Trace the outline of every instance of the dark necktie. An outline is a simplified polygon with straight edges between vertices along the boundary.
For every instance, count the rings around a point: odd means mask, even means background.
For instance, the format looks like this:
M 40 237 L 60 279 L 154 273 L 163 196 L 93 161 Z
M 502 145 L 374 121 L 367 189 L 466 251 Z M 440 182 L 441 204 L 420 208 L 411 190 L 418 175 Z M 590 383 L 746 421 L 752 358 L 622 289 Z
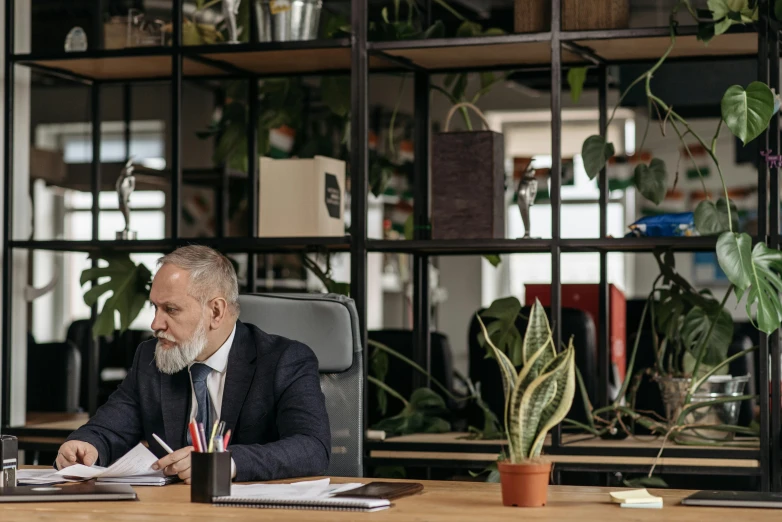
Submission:
M 205 364 L 197 363 L 191 366 L 190 371 L 192 380 L 193 388 L 197 403 L 197 411 L 196 422 L 203 423 L 206 434 L 210 433 L 212 428 L 211 419 L 211 403 L 207 387 L 207 378 L 213 369 Z

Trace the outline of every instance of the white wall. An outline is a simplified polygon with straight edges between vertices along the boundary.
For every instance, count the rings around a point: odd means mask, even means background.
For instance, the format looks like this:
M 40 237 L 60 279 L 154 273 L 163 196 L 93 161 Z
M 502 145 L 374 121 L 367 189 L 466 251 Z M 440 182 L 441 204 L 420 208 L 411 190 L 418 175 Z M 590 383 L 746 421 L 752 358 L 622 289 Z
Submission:
M 13 165 L 13 238 L 28 238 L 30 231 L 30 209 L 28 192 L 29 176 L 29 137 L 30 75 L 28 69 L 17 67 L 15 71 Z M 11 424 L 16 425 L 25 423 L 26 402 L 26 344 L 27 307 L 24 298 L 24 287 L 27 281 L 27 252 L 16 249 L 11 260 L 3 259 L 4 263 L 12 262 L 13 278 L 13 289 L 1 288 L 0 292 L 11 292 L 12 319 L 13 323 L 11 349 Z M 29 50 L 30 21 L 30 2 L 15 2 L 15 50 L 20 53 Z M 5 81 L 3 60 L 5 56 L 4 38 L 0 44 L 0 80 Z M 0 28 L 5 26 L 4 11 L 4 1 L 0 1 Z M 3 126 L 0 125 L 0 143 L 4 142 Z M 6 115 L 7 108 L 3 106 L 1 114 Z M 0 93 L 5 94 L 0 82 Z M 0 162 L 4 151 L 0 149 Z M 4 372 L 0 370 L 0 380 Z

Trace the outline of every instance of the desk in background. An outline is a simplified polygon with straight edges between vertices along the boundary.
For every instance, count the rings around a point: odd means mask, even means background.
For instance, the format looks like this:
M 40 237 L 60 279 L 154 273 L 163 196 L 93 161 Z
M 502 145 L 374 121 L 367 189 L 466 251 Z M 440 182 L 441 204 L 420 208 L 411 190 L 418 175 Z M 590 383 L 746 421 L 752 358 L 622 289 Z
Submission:
M 263 520 L 301 521 L 324 520 L 346 520 L 397 521 L 424 520 L 434 522 L 454 522 L 463 520 L 504 521 L 515 518 L 550 521 L 577 520 L 581 522 L 602 522 L 609 520 L 692 522 L 707 520 L 722 520 L 728 517 L 736 520 L 779 521 L 779 510 L 687 507 L 679 505 L 681 499 L 693 492 L 677 490 L 654 490 L 653 493 L 663 497 L 665 505 L 662 510 L 624 509 L 608 501 L 610 488 L 563 486 L 551 486 L 549 492 L 549 505 L 543 508 L 507 508 L 502 505 L 499 484 L 458 482 L 420 481 L 424 484 L 424 493 L 397 500 L 391 509 L 374 513 L 298 510 L 275 510 L 208 506 L 189 502 L 189 487 L 181 484 L 158 487 L 136 487 L 140 501 L 111 502 L 0 504 L 0 520 L 7 522 L 62 521 L 69 520 L 112 522 L 117 521 L 157 521 L 230 520 L 236 522 Z M 365 482 L 371 479 L 357 479 L 335 478 L 335 482 Z
M 461 468 L 482 469 L 495 461 L 505 444 L 502 440 L 470 440 L 467 433 L 445 433 L 441 434 L 416 434 L 389 438 L 384 441 L 368 441 L 369 464 L 373 466 L 389 465 L 434 468 Z M 583 435 L 563 434 L 563 445 L 555 451 L 551 446 L 549 437 L 544 448 L 545 455 L 555 463 L 555 469 L 562 471 L 585 471 L 594 472 L 621 471 L 631 473 L 647 472 L 655 460 L 662 443 L 662 438 L 643 436 L 621 440 L 612 440 L 593 438 Z M 726 447 L 722 448 L 676 445 L 669 442 L 657 464 L 656 473 L 670 473 L 759 476 L 761 472 L 759 447 Z M 750 445 L 758 442 L 753 439 L 749 439 Z
M 34 412 L 27 412 L 26 423 L 23 427 L 5 429 L 4 434 L 13 435 L 18 438 L 20 450 L 43 451 L 57 451 L 69 434 L 83 425 L 88 421 L 89 417 L 87 413 Z

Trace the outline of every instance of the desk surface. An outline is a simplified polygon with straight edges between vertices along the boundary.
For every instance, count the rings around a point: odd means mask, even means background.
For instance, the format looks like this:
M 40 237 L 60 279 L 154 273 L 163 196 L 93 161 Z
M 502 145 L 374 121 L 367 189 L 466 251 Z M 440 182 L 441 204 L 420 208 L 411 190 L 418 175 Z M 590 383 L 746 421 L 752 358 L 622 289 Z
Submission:
M 664 497 L 664 509 L 625 509 L 608 502 L 608 488 L 564 486 L 550 486 L 548 507 L 542 508 L 507 508 L 501 505 L 500 484 L 424 481 L 424 490 L 421 494 L 397 500 L 391 509 L 373 513 L 365 513 L 216 507 L 189 503 L 189 487 L 181 484 L 161 487 L 136 487 L 140 502 L 112 502 L 0 504 L 0 520 L 7 522 L 86 520 L 119 521 L 223 520 L 240 522 L 254 520 L 286 520 L 299 521 L 320 520 L 367 520 L 402 521 L 419 520 L 450 522 L 461 520 L 502 521 L 517 517 L 527 520 L 577 520 L 581 522 L 603 522 L 608 519 L 642 521 L 660 520 L 690 522 L 706 520 L 723 520 L 729 517 L 736 520 L 779 521 L 779 510 L 688 507 L 679 505 L 680 500 L 691 492 L 672 490 L 658 490 L 653 492 Z M 339 478 L 335 482 L 370 480 Z

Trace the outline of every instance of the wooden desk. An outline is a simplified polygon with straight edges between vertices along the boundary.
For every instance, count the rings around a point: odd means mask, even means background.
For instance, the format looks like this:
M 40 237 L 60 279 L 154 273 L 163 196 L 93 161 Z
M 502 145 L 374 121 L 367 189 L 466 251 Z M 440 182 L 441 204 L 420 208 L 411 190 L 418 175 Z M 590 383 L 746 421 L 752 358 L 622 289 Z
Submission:
M 652 491 L 664 498 L 664 509 L 625 509 L 607 501 L 609 488 L 562 486 L 550 486 L 548 506 L 543 508 L 506 508 L 501 504 L 500 484 L 423 481 L 425 488 L 421 494 L 397 500 L 391 509 L 373 513 L 364 513 L 299 510 L 274 510 L 247 508 L 219 507 L 189 503 L 189 487 L 184 485 L 172 485 L 161 487 L 136 487 L 140 502 L 111 502 L 0 504 L 0 519 L 4 522 L 61 521 L 160 521 L 225 520 L 238 522 L 261 520 L 305 521 L 316 520 L 360 520 L 453 522 L 462 520 L 505 521 L 512 519 L 593 522 L 613 520 L 693 522 L 705 520 L 723 520 L 729 517 L 736 520 L 778 521 L 779 514 L 777 510 L 686 507 L 679 505 L 680 500 L 692 492 L 672 490 Z M 334 482 L 365 481 L 369 479 L 340 479 Z
M 6 429 L 5 433 L 17 436 L 21 450 L 56 450 L 65 440 L 70 433 L 85 424 L 89 418 L 87 413 L 32 412 L 31 412 L 27 412 L 26 423 L 23 427 Z
M 390 438 L 380 442 L 376 441 L 368 442 L 370 462 L 375 465 L 402 465 L 428 467 L 461 467 L 482 468 L 497 460 L 498 455 L 507 443 L 500 440 L 471 440 L 466 433 L 446 433 L 442 434 L 416 434 Z M 573 434 L 564 434 L 562 447 L 554 450 L 548 437 L 544 451 L 560 470 L 566 469 L 588 471 L 625 471 L 629 472 L 646 471 L 654 463 L 663 439 L 649 436 L 616 440 L 608 440 Z M 761 471 L 757 441 L 749 439 L 747 445 L 715 449 L 707 446 L 678 446 L 668 442 L 657 464 L 658 472 L 678 473 L 691 472 L 740 475 L 758 475 Z M 719 458 L 714 458 L 717 450 Z

